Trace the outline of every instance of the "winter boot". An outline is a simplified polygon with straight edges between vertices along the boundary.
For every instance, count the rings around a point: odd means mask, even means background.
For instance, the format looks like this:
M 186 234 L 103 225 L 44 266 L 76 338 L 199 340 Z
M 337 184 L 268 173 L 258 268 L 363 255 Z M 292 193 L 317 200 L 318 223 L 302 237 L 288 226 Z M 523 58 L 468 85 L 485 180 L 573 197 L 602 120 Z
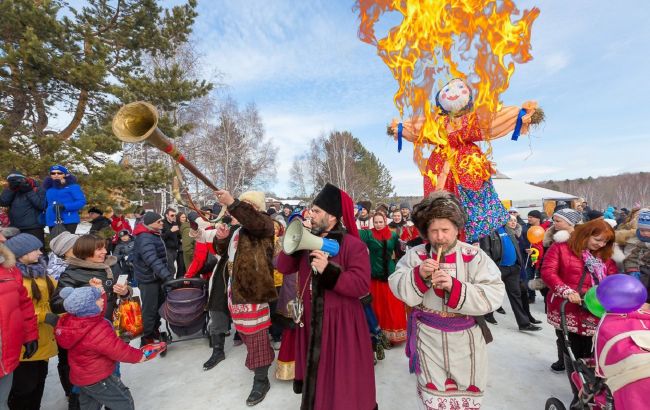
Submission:
M 253 406 L 261 402 L 265 397 L 267 393 L 270 389 L 270 383 L 268 377 L 268 370 L 270 366 L 265 366 L 254 369 L 254 374 L 255 372 L 253 386 L 250 394 L 245 403 L 249 406 Z
M 393 348 L 392 344 L 387 337 L 382 331 L 379 335 L 380 344 L 381 344 L 384 350 L 389 350 Z M 377 358 L 380 360 L 383 360 L 381 359 Z
M 79 394 L 77 393 L 71 393 L 68 397 L 68 410 L 80 410 Z
M 552 371 L 557 373 L 561 373 L 565 371 L 565 367 L 563 349 L 563 345 L 562 341 L 558 338 L 556 338 L 556 344 L 558 356 L 558 360 L 550 366 Z
M 225 359 L 224 347 L 225 335 L 221 334 L 217 334 L 215 335 L 211 335 L 210 337 L 213 349 L 211 357 L 203 365 L 203 370 L 209 370 Z
M 383 344 L 384 343 L 379 343 L 375 346 L 376 360 L 384 360 L 385 356 L 385 351 L 384 353 L 385 348 Z

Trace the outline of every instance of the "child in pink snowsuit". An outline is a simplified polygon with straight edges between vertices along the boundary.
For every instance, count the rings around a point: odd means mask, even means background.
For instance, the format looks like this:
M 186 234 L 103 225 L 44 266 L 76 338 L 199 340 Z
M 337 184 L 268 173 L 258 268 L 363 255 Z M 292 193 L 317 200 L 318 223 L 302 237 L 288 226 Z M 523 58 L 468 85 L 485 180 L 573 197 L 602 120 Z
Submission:
M 650 312 L 649 305 L 645 304 L 641 309 L 627 314 L 606 314 L 601 321 L 597 333 L 595 346 L 598 374 L 607 378 L 607 384 L 613 393 L 615 408 L 629 410 L 639 410 L 648 408 L 647 397 L 650 387 Z

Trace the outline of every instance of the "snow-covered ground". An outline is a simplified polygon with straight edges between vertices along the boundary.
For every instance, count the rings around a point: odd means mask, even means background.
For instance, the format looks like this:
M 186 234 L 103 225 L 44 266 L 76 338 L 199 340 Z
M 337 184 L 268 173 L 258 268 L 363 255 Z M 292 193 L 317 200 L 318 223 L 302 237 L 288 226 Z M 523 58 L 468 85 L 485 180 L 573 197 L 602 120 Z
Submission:
M 233 347 L 231 336 L 226 343 L 226 360 L 210 371 L 202 371 L 202 364 L 210 355 L 207 339 L 196 340 L 172 344 L 166 357 L 137 365 L 123 364 L 121 368 L 123 381 L 131 390 L 138 409 L 172 410 L 225 409 L 229 410 L 246 409 L 245 400 L 250 391 L 253 375 L 244 365 L 246 351 L 245 346 Z M 548 396 L 556 396 L 568 404 L 571 395 L 568 380 L 564 374 L 553 374 L 548 367 L 556 359 L 555 334 L 551 326 L 544 322 L 542 331 L 533 333 L 519 332 L 507 302 L 503 305 L 507 312 L 506 316 L 495 314 L 499 324 L 491 327 L 495 341 L 489 345 L 489 380 L 483 408 L 491 410 L 526 410 L 543 409 Z M 409 374 L 403 345 L 386 352 L 386 359 L 376 365 L 377 401 L 381 410 L 404 410 L 417 408 L 415 400 L 415 377 Z M 299 409 L 300 397 L 293 393 L 291 383 L 272 379 L 272 386 L 266 398 L 256 409 Z M 42 410 L 67 410 L 67 402 L 59 383 L 55 356 L 50 363 Z M 531 306 L 534 316 L 544 320 L 543 307 L 539 297 L 538 302 Z

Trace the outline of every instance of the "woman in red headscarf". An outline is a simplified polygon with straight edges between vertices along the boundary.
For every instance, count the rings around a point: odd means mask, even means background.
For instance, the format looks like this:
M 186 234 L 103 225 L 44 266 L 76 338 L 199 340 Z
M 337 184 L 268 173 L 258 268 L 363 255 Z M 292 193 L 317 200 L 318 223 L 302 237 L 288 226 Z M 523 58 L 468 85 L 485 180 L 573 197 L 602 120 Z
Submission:
M 395 252 L 399 252 L 400 247 L 398 235 L 389 229 L 386 215 L 382 212 L 377 212 L 373 218 L 373 228 L 369 230 L 359 230 L 360 238 L 365 242 L 369 249 L 371 269 L 371 293 L 373 298 L 372 305 L 382 330 L 387 339 L 392 343 L 399 343 L 406 340 L 406 313 L 404 303 L 396 298 L 390 290 L 388 283 L 388 278 L 395 270 Z

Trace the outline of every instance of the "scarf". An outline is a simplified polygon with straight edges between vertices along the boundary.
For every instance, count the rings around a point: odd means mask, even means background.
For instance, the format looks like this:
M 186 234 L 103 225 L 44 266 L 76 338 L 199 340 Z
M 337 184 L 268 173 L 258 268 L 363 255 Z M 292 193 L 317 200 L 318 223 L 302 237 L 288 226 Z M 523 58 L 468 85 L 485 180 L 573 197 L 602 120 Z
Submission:
M 49 261 L 47 267 L 47 272 L 49 276 L 58 281 L 61 275 L 65 270 L 68 266 L 67 261 L 59 257 L 53 253 L 50 253 L 49 257 Z
M 585 249 L 582 254 L 583 261 L 586 268 L 591 274 L 596 284 L 600 283 L 606 276 L 606 268 L 605 264 L 601 259 L 596 257 L 591 254 L 591 252 Z
M 47 263 L 42 255 L 36 263 L 27 265 L 19 261 L 16 262 L 16 267 L 18 267 L 22 274 L 23 278 L 32 278 L 45 277 L 47 272 Z

